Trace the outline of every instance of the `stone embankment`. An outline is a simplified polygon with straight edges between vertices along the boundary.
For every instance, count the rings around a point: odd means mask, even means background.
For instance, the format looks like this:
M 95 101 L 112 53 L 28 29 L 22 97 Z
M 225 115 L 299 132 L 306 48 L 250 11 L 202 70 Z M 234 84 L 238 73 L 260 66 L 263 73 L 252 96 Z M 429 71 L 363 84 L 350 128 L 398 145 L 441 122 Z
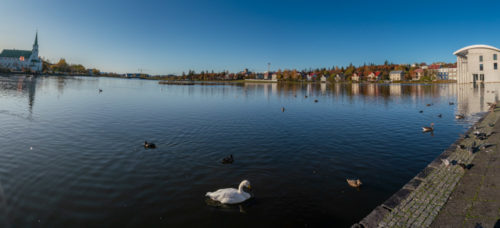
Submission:
M 461 137 L 397 192 L 381 205 L 377 207 L 359 223 L 353 225 L 353 227 L 428 227 L 432 226 L 439 227 L 477 227 L 476 225 L 491 227 L 500 220 L 500 148 L 495 144 L 500 142 L 500 123 L 496 125 L 497 121 L 500 116 L 500 108 L 486 114 Z M 465 170 L 460 163 L 466 164 Z M 445 159 L 451 163 L 447 166 Z

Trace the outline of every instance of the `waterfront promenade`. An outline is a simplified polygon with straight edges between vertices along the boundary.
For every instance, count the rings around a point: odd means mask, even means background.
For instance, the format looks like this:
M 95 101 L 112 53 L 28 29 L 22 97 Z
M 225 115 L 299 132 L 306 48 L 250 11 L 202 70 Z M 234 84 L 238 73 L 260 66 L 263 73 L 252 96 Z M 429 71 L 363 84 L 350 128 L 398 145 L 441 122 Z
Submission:
M 439 156 L 399 191 L 375 209 L 356 226 L 361 225 L 365 227 L 498 227 L 500 222 L 500 148 L 496 145 L 500 140 L 500 134 L 494 134 L 484 141 L 476 138 L 473 131 L 479 131 L 483 133 L 500 132 L 500 124 L 491 125 L 497 123 L 500 116 L 500 108 L 488 113 L 464 135 Z M 447 159 L 454 162 L 448 166 L 443 163 L 441 159 Z M 470 169 L 463 169 L 458 163 L 468 164 Z M 464 145 L 465 149 L 458 148 L 458 145 Z M 494 144 L 487 147 L 481 147 L 486 144 Z

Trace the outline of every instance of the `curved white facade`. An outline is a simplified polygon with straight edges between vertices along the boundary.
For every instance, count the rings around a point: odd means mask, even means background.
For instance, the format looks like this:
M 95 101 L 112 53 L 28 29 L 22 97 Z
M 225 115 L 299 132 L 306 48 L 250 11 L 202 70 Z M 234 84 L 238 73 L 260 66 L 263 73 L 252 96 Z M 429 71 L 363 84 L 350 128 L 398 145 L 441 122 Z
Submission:
M 471 45 L 458 50 L 453 53 L 457 56 L 457 83 L 472 83 L 495 82 L 500 82 L 500 67 L 499 63 L 500 55 L 500 49 L 487 45 Z

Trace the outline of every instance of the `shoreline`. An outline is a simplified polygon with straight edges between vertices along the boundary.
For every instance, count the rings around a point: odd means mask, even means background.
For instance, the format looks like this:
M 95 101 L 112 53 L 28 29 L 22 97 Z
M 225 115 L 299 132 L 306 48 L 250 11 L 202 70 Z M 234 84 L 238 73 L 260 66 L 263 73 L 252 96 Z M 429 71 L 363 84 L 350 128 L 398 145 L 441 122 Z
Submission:
M 443 164 L 442 159 L 461 161 L 469 163 L 474 159 L 478 152 L 483 154 L 482 150 L 470 155 L 466 150 L 457 148 L 458 145 L 470 146 L 475 141 L 473 133 L 474 129 L 485 128 L 493 132 L 492 126 L 489 129 L 487 122 L 496 117 L 495 110 L 490 112 L 480 113 L 480 118 L 462 135 L 453 143 L 390 197 L 374 209 L 359 222 L 351 226 L 354 227 L 394 227 L 409 226 L 426 227 L 430 226 L 440 211 L 448 201 L 451 194 L 454 192 L 457 185 L 461 180 L 465 173 L 456 165 L 451 164 L 447 167 Z
M 425 85 L 429 84 L 450 84 L 454 83 L 457 84 L 456 80 L 423 81 L 398 81 L 392 82 L 387 80 L 381 81 L 338 81 L 333 82 L 329 81 L 324 82 L 316 81 L 288 81 L 266 80 L 253 79 L 231 80 L 186 80 L 170 80 L 158 78 L 144 78 L 136 77 L 132 78 L 126 77 L 120 77 L 100 75 L 75 75 L 53 74 L 33 74 L 25 73 L 27 74 L 17 73 L 0 73 L 0 76 L 6 76 L 4 77 L 15 76 L 25 76 L 48 77 L 82 77 L 107 78 L 130 79 L 147 80 L 158 81 L 159 84 L 169 84 L 184 85 L 193 83 L 193 84 L 197 85 L 230 84 L 260 83 L 266 84 L 267 83 L 273 84 L 275 83 L 278 84 L 402 84 L 400 85 L 409 84 L 421 84 Z

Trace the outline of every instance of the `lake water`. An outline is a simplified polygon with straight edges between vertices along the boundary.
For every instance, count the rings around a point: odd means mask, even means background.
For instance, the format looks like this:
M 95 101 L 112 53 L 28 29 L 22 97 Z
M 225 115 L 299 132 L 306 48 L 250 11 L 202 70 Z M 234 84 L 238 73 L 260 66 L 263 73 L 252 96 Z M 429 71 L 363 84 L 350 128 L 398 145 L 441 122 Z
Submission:
M 272 84 L 202 85 L 189 86 L 175 85 L 159 85 L 156 81 L 84 77 L 47 77 L 29 78 L 12 76 L 0 78 L 0 219 L 4 226 L 25 227 L 41 226 L 48 227 L 114 226 L 143 227 L 150 226 L 245 227 L 278 226 L 282 227 L 325 226 L 347 227 L 358 221 L 393 194 L 452 143 L 478 118 L 477 114 L 487 110 L 486 102 L 498 100 L 499 84 L 473 85 L 439 84 L 432 85 L 338 84 L 334 85 L 292 84 L 282 85 Z M 210 204 L 204 196 L 206 192 L 228 187 L 236 187 L 244 178 L 251 182 L 253 199 L 239 206 L 221 207 Z M 359 177 L 364 184 L 359 190 L 349 187 L 345 181 L 346 177 Z M 421 128 L 431 123 L 435 123 L 434 135 L 422 133 Z M 156 143 L 157 149 L 146 151 L 142 145 L 145 139 Z M 233 154 L 236 162 L 229 165 L 220 164 L 221 158 Z M 454 117 L 458 113 L 466 114 L 466 119 L 457 121 Z

